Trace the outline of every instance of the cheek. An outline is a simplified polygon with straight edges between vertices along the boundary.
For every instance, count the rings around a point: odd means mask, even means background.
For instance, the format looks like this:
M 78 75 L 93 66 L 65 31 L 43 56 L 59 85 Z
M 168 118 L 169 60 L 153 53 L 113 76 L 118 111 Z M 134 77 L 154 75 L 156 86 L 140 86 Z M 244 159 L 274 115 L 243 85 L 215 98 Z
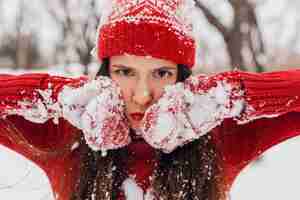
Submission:
M 155 103 L 159 100 L 162 95 L 164 91 L 164 88 L 160 86 L 161 87 L 155 87 L 157 88 L 153 90 L 153 103 Z
M 126 88 L 122 89 L 121 87 L 121 89 L 122 93 L 126 108 L 126 110 L 130 108 L 131 94 L 131 90 L 128 88 Z
M 155 104 L 160 98 L 163 95 L 164 91 L 164 90 L 167 85 L 171 85 L 175 84 L 175 80 L 174 82 L 172 81 L 171 83 L 171 81 L 166 83 L 166 82 L 153 81 L 154 84 L 152 85 L 153 91 L 152 89 L 153 93 L 153 99 Z
M 130 90 L 130 86 L 132 85 L 129 80 L 123 79 L 117 76 L 111 75 L 111 79 L 118 85 L 121 90 L 122 96 L 125 102 L 126 107 L 127 107 L 127 103 L 129 98 Z
M 125 81 L 121 83 L 119 82 L 118 84 L 121 89 L 122 96 L 124 100 L 125 104 L 126 112 L 131 109 L 131 108 L 130 104 L 131 105 L 130 101 L 131 103 L 132 89 L 132 84 L 128 83 L 130 82 Z

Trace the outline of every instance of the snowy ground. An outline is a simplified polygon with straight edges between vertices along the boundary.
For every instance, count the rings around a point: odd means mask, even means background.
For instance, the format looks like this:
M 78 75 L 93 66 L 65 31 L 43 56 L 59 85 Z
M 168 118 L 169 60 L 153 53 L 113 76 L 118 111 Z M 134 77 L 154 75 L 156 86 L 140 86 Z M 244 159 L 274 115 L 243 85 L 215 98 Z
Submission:
M 0 199 L 7 200 L 18 200 L 22 199 L 35 200 L 54 200 L 50 186 L 50 184 L 44 172 L 40 168 L 24 157 L 0 145 L 0 161 L 1 165 L 0 176 Z
M 298 137 L 276 146 L 266 152 L 262 160 L 246 168 L 236 181 L 230 194 L 231 196 L 230 200 L 266 200 L 264 199 L 280 200 L 284 199 L 291 200 L 298 200 L 300 196 L 299 186 L 300 174 L 298 171 L 300 168 L 300 160 L 299 156 L 300 146 L 300 137 Z M 41 169 L 23 157 L 0 145 L 0 161 L 1 165 L 0 176 L 0 200 L 17 200 L 22 199 L 39 200 L 54 200 L 47 177 Z M 23 73 L 24 71 L 14 72 L 16 71 L 0 70 L 0 73 Z M 79 75 L 78 68 L 75 67 L 76 69 L 68 74 L 73 76 Z M 64 74 L 63 70 L 52 70 L 51 74 Z
M 300 167 L 300 159 L 299 155 L 300 147 L 300 137 L 296 137 L 276 146 L 269 150 L 264 155 L 263 160 L 245 169 L 240 175 L 234 185 L 231 192 L 231 200 L 300 200 L 300 195 L 299 185 L 300 175 L 299 171 Z
M 260 162 L 248 167 L 243 172 L 235 183 L 231 193 L 231 200 L 264 200 L 268 199 L 277 200 L 298 200 L 300 196 L 299 185 L 300 175 L 299 171 L 300 167 L 300 160 L 299 156 L 300 146 L 300 137 L 298 137 L 276 146 L 267 152 L 266 153 L 264 159 Z M 1 165 L 0 176 L 0 197 L 4 200 L 17 200 L 25 198 L 32 200 L 54 200 L 52 194 L 48 180 L 42 170 L 23 157 L 0 145 L 0 161 Z

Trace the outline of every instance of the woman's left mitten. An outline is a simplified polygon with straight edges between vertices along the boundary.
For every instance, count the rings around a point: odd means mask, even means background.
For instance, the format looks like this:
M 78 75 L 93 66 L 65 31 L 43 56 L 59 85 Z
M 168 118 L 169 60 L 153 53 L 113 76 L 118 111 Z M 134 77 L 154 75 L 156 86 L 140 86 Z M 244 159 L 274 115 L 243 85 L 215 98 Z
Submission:
M 191 77 L 183 83 L 178 83 L 172 86 L 167 86 L 163 95 L 156 104 L 152 105 L 147 111 L 143 121 L 142 136 L 149 144 L 155 148 L 159 149 L 168 154 L 178 147 L 190 142 L 204 135 L 220 124 L 225 118 L 237 117 L 241 112 L 244 106 L 243 93 L 239 81 L 235 81 L 235 75 L 225 73 L 209 77 L 201 75 Z

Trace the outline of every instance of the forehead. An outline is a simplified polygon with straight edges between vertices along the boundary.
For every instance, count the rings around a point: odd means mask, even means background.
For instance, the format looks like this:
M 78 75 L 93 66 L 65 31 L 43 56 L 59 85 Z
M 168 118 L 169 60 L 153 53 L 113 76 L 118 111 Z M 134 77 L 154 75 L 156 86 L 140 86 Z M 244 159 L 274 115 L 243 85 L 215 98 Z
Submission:
M 111 66 L 124 66 L 132 68 L 138 70 L 150 70 L 163 67 L 173 68 L 175 69 L 177 68 L 177 64 L 173 62 L 167 60 L 150 57 L 141 56 L 129 55 L 123 55 L 119 56 L 112 56 L 110 60 Z

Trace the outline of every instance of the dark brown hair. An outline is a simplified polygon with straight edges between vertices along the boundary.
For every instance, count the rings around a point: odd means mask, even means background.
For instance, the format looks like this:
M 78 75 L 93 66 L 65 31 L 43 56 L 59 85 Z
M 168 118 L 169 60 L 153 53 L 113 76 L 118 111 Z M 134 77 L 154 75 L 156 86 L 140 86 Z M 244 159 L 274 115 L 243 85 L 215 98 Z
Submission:
M 199 139 L 184 146 L 178 148 L 173 152 L 167 155 L 157 150 L 157 158 L 159 161 L 152 180 L 152 186 L 156 195 L 160 197 L 160 200 L 222 200 L 224 196 L 219 185 L 222 181 L 219 176 L 220 169 L 217 163 L 218 156 L 214 146 L 209 135 L 205 135 Z M 72 200 L 116 200 L 115 196 L 118 192 L 123 181 L 127 178 L 125 174 L 122 170 L 124 160 L 128 155 L 125 148 L 108 152 L 107 156 L 103 157 L 98 153 L 92 151 L 85 143 L 83 138 L 79 149 L 81 150 L 80 179 L 78 180 Z M 181 82 L 188 78 L 193 73 L 185 65 L 178 64 L 178 72 L 177 81 Z M 109 76 L 109 59 L 104 59 L 97 76 Z

